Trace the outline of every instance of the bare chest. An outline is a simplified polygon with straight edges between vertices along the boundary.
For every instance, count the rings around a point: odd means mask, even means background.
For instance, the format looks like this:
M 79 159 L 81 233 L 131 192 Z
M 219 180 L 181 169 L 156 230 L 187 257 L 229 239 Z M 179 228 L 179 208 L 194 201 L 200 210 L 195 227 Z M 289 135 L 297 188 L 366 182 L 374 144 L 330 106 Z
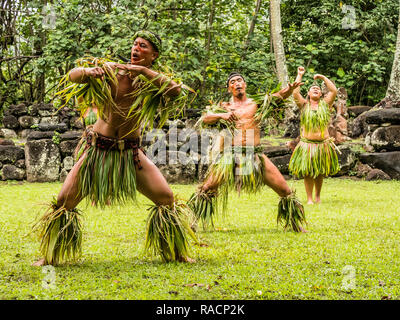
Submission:
M 117 74 L 118 85 L 117 87 L 113 86 L 112 87 L 112 94 L 114 98 L 114 100 L 117 104 L 121 104 L 132 103 L 133 99 L 129 94 L 133 92 L 134 88 L 132 85 L 132 81 L 127 75 L 123 75 Z
M 238 105 L 227 105 L 226 108 L 229 111 L 234 112 L 234 113 L 238 119 L 239 123 L 244 121 L 246 122 L 250 120 L 253 120 L 257 110 L 257 105 L 253 102 L 249 102 L 251 103 L 247 103 Z

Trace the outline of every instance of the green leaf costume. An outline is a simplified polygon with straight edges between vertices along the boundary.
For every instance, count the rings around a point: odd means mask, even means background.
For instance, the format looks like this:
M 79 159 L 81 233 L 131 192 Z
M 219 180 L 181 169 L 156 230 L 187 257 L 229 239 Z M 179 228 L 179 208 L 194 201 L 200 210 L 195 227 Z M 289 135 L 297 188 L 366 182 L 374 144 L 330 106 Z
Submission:
M 188 204 L 194 212 L 197 219 L 203 222 L 203 229 L 213 225 L 213 218 L 218 212 L 225 213 L 227 207 L 228 193 L 232 190 L 239 192 L 257 193 L 264 184 L 264 174 L 265 167 L 262 146 L 229 146 L 217 155 L 208 169 L 204 182 L 199 187 L 197 191 L 191 195 Z M 294 193 L 287 197 L 281 198 L 278 208 L 278 223 L 285 221 L 284 229 L 299 232 L 301 229 L 301 225 L 306 223 L 304 209 Z M 284 101 L 272 95 L 279 90 L 279 86 L 266 94 L 253 95 L 251 97 L 258 106 L 255 116 L 256 120 L 261 121 L 265 120 L 271 117 L 283 117 L 285 105 Z M 237 131 L 235 125 L 223 119 L 212 125 L 206 125 L 202 123 L 203 117 L 196 123 L 198 128 L 207 128 L 212 127 L 222 130 L 228 130 L 233 136 Z M 215 104 L 207 108 L 208 113 L 225 113 L 228 111 L 219 104 Z M 210 190 L 204 191 L 204 183 L 206 182 L 218 186 L 218 190 Z
M 182 84 L 166 67 L 151 81 L 141 74 L 132 79 L 132 90 L 127 96 L 131 98 L 132 103 L 128 110 L 120 108 L 114 100 L 115 92 L 118 87 L 117 69 L 113 60 L 87 56 L 76 61 L 77 67 L 100 67 L 104 72 L 104 76 L 100 78 L 87 77 L 85 84 L 70 81 L 70 71 L 60 81 L 57 95 L 61 102 L 60 109 L 72 101 L 82 116 L 90 109 L 86 124 L 93 124 L 96 116 L 90 108 L 96 107 L 98 117 L 107 122 L 110 111 L 128 120 L 135 119 L 129 133 L 143 127 L 142 133 L 157 127 L 161 128 L 168 119 L 180 117 L 185 109 L 195 98 L 195 91 Z M 102 207 L 115 204 L 124 204 L 130 201 L 136 202 L 136 171 L 141 169 L 139 158 L 140 138 L 129 139 L 105 137 L 89 128 L 85 132 L 77 148 L 76 157 L 81 163 L 77 176 L 80 199 L 87 197 L 92 204 Z M 147 225 L 146 248 L 160 255 L 164 261 L 184 260 L 188 252 L 188 235 L 197 240 L 187 221 L 190 217 L 187 206 L 176 201 L 172 205 L 153 206 L 150 211 Z M 75 259 L 80 254 L 82 236 L 79 212 L 75 209 L 69 211 L 62 205 L 54 201 L 43 216 L 36 224 L 33 230 L 38 231 L 41 241 L 41 251 L 46 263 L 59 264 L 71 258 Z M 149 31 L 138 31 L 134 38 L 141 37 L 151 42 L 159 53 L 161 50 L 161 41 Z M 177 96 L 167 95 L 173 89 L 170 85 L 173 80 L 180 89 Z M 161 88 L 155 84 L 162 77 Z
M 323 140 L 311 140 L 301 137 L 299 142 L 292 154 L 289 164 L 289 171 L 294 175 L 300 178 L 307 176 L 314 178 L 316 178 L 320 175 L 327 176 L 336 174 L 340 169 L 338 158 L 336 151 L 340 152 L 334 143 L 334 138 L 327 138 Z M 322 132 L 322 138 L 329 124 L 331 113 L 328 104 L 321 98 L 317 110 L 311 110 L 309 102 L 304 108 L 301 113 L 300 119 L 300 123 L 306 132 Z

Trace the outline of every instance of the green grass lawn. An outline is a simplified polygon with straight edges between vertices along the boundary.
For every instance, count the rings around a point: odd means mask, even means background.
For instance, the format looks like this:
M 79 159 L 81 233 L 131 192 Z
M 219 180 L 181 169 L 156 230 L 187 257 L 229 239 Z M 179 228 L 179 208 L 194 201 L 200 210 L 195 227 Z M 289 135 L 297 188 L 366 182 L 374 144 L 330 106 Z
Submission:
M 145 224 L 148 200 L 140 196 L 140 206 L 115 207 L 101 210 L 82 204 L 78 207 L 85 210 L 85 232 L 82 257 L 77 263 L 56 267 L 54 287 L 46 288 L 42 283 L 49 275 L 43 272 L 47 269 L 29 266 L 38 258 L 38 241 L 32 236 L 24 237 L 30 230 L 30 226 L 41 209 L 40 204 L 48 201 L 60 191 L 61 183 L 30 184 L 0 183 L 0 299 L 360 299 L 400 299 L 400 210 L 400 181 L 371 182 L 342 179 L 325 179 L 321 205 L 305 205 L 310 232 L 306 234 L 285 233 L 276 224 L 276 211 L 279 197 L 267 186 L 257 195 L 230 195 L 229 212 L 226 217 L 217 219 L 214 231 L 199 231 L 198 235 L 209 247 L 193 246 L 192 256 L 197 260 L 197 264 L 173 263 L 162 263 L 160 259 L 144 254 Z M 186 200 L 195 189 L 195 185 L 172 185 L 173 191 Z M 297 189 L 298 196 L 305 202 L 305 193 L 302 181 L 289 181 L 290 185 Z

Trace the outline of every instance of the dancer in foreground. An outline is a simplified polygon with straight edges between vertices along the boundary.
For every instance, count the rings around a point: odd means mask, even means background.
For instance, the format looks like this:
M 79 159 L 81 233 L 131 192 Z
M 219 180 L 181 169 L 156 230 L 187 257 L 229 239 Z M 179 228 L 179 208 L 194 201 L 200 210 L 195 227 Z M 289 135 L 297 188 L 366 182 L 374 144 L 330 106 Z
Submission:
M 258 192 L 264 184 L 272 188 L 281 198 L 278 207 L 278 222 L 284 223 L 284 229 L 299 232 L 306 230 L 302 227 L 306 222 L 303 206 L 289 187 L 283 176 L 273 163 L 263 154 L 263 149 L 260 143 L 260 120 L 264 111 L 290 96 L 293 90 L 299 86 L 301 82 L 294 82 L 286 88 L 265 97 L 263 105 L 258 104 L 246 95 L 246 82 L 242 75 L 234 72 L 229 75 L 226 84 L 229 92 L 232 96 L 229 102 L 222 103 L 219 107 L 202 116 L 201 120 L 204 124 L 211 125 L 219 122 L 227 124 L 233 134 L 230 140 L 225 138 L 221 146 L 219 155 L 214 159 L 209 168 L 204 181 L 190 198 L 188 204 L 193 210 L 197 218 L 203 222 L 203 227 L 213 223 L 213 217 L 217 211 L 225 211 L 227 203 L 228 190 L 235 189 L 239 192 Z
M 289 167 L 290 172 L 300 178 L 304 178 L 304 182 L 307 195 L 307 204 L 313 204 L 313 190 L 315 186 L 315 203 L 320 203 L 320 198 L 323 181 L 324 176 L 334 175 L 340 170 L 336 151 L 337 147 L 334 143 L 334 138 L 329 136 L 328 128 L 331 117 L 332 108 L 337 92 L 336 86 L 326 77 L 317 73 L 313 80 L 323 80 L 329 92 L 323 98 L 321 89 L 317 84 L 313 84 L 308 91 L 307 97 L 303 99 L 298 86 L 293 92 L 293 96 L 297 105 L 301 112 L 300 119 L 300 140 L 293 152 L 290 160 Z M 301 82 L 305 71 L 304 67 L 299 67 L 295 82 Z
M 94 105 L 97 109 L 98 118 L 93 127 L 86 130 L 77 151 L 77 162 L 69 173 L 58 196 L 33 228 L 39 233 L 43 258 L 33 264 L 37 266 L 48 264 L 57 265 L 78 257 L 81 252 L 82 233 L 81 214 L 76 207 L 86 196 L 91 204 L 102 207 L 107 205 L 122 204 L 136 201 L 136 191 L 140 192 L 153 202 L 147 221 L 146 248 L 161 256 L 164 261 L 193 261 L 188 255 L 189 249 L 188 236 L 196 237 L 190 227 L 188 220 L 191 211 L 186 204 L 178 202 L 160 171 L 146 156 L 140 147 L 141 125 L 153 125 L 156 112 L 160 117 L 160 126 L 169 116 L 176 116 L 188 104 L 189 88 L 179 84 L 160 72 L 151 69 L 162 48 L 160 38 L 154 33 L 147 31 L 139 31 L 134 35 L 130 64 L 120 64 L 100 58 L 86 58 L 78 61 L 78 67 L 70 71 L 62 81 L 64 89 L 58 93 L 66 103 L 72 98 L 82 101 L 79 106 L 82 115 Z

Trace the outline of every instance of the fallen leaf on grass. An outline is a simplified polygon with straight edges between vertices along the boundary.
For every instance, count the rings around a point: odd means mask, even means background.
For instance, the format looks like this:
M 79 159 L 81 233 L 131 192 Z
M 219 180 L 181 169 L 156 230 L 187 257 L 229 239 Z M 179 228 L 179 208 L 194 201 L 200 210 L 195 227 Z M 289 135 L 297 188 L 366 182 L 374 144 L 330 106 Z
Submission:
M 392 299 L 391 295 L 386 295 L 388 296 L 382 296 L 381 300 L 391 300 Z
M 167 293 L 171 294 L 178 295 L 178 292 L 176 291 L 170 291 Z
M 195 243 L 195 245 L 202 247 L 209 247 L 209 245 L 205 243 Z
M 317 285 L 319 286 L 315 285 L 313 287 L 314 290 L 320 290 L 324 288 L 324 286 L 322 285 Z
M 204 287 L 205 285 L 201 283 L 193 283 L 189 284 L 185 284 L 184 286 L 191 287 L 196 287 L 194 286 L 200 287 Z
M 379 286 L 385 286 L 385 283 L 381 280 L 379 280 Z

